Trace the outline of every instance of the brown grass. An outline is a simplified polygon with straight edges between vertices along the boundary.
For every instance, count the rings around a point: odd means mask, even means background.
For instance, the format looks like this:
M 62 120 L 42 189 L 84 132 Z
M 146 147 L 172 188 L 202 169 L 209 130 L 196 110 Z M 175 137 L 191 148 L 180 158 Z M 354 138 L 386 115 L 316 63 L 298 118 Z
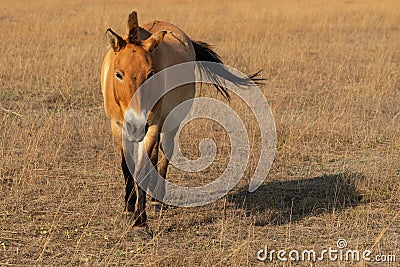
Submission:
M 80 265 L 229 266 L 264 265 L 256 259 L 256 252 L 266 246 L 272 249 L 321 249 L 335 246 L 337 238 L 346 238 L 351 249 L 373 249 L 374 254 L 396 254 L 398 263 L 400 259 L 400 36 L 400 4 L 395 1 L 226 1 L 150 1 L 75 1 L 4 1 L 0 10 L 0 42 L 2 49 L 0 76 L 0 265 Z M 99 77 L 102 58 L 107 51 L 104 36 L 105 29 L 111 25 L 118 33 L 124 32 L 127 15 L 133 9 L 137 9 L 141 23 L 155 18 L 170 21 L 181 27 L 194 39 L 211 42 L 227 64 L 249 73 L 261 69 L 267 81 L 262 89 L 274 113 L 278 136 L 277 156 L 270 173 L 262 187 L 252 194 L 246 193 L 248 180 L 257 163 L 254 159 L 249 162 L 245 177 L 229 195 L 214 203 L 199 208 L 172 208 L 159 212 L 149 207 L 148 215 L 153 238 L 146 241 L 131 235 L 130 227 L 120 219 L 123 208 L 123 180 L 119 165 L 119 154 L 103 111 Z M 206 136 L 215 138 L 219 146 L 217 161 L 200 175 L 189 175 L 171 167 L 170 180 L 192 185 L 210 181 L 223 171 L 230 146 L 222 128 L 200 119 L 182 134 L 182 145 L 188 156 L 197 157 L 197 145 L 192 142 Z M 249 129 L 253 155 L 257 156 L 259 134 L 249 111 L 237 98 L 230 104 L 243 115 Z M 323 261 L 315 266 L 353 266 L 357 263 Z M 268 266 L 287 266 L 291 265 L 275 261 L 264 264 Z M 369 266 L 398 266 L 393 263 L 388 265 L 369 262 Z M 300 262 L 292 266 L 310 266 L 310 262 Z M 206 89 L 200 93 L 220 97 Z

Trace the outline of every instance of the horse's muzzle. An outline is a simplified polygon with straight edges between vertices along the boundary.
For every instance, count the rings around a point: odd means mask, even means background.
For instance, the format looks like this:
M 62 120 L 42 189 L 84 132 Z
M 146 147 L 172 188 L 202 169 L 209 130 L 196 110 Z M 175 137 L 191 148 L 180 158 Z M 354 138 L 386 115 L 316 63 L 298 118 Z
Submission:
M 132 142 L 139 142 L 143 141 L 144 138 L 147 133 L 149 127 L 147 122 L 145 118 L 145 114 L 142 113 L 141 116 L 137 116 L 132 110 L 128 110 L 125 115 L 125 119 L 123 128 L 124 136 L 128 140 Z

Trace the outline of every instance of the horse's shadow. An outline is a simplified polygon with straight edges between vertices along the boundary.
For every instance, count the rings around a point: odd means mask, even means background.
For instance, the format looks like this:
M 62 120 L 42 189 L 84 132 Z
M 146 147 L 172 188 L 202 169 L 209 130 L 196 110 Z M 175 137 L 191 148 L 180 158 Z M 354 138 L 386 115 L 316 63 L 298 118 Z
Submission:
M 299 220 L 309 216 L 314 216 L 319 214 L 340 211 L 346 208 L 358 205 L 363 198 L 357 191 L 355 185 L 356 181 L 363 178 L 362 174 L 355 173 L 338 173 L 340 174 L 325 175 L 308 179 L 284 181 L 274 181 L 263 185 L 254 192 L 250 193 L 244 188 L 234 191 L 227 196 L 228 201 L 234 203 L 238 208 L 242 208 L 246 210 L 248 215 L 254 218 L 254 224 L 259 226 L 272 225 L 280 225 Z

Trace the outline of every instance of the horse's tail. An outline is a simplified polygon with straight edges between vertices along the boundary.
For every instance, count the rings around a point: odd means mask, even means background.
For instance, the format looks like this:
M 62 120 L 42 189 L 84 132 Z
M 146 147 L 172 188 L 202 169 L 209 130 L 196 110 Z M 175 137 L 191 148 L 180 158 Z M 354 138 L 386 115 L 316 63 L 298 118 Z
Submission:
M 207 61 L 209 62 L 220 63 L 221 65 L 212 65 L 212 70 L 208 64 L 199 63 L 200 71 L 200 75 L 206 75 L 213 84 L 216 89 L 229 101 L 230 97 L 229 93 L 224 86 L 224 81 L 225 79 L 237 85 L 247 86 L 251 85 L 258 84 L 265 79 L 258 77 L 261 71 L 247 77 L 240 77 L 233 73 L 223 66 L 223 63 L 220 57 L 216 52 L 212 50 L 210 45 L 204 42 L 198 41 L 192 41 L 196 55 L 196 61 Z

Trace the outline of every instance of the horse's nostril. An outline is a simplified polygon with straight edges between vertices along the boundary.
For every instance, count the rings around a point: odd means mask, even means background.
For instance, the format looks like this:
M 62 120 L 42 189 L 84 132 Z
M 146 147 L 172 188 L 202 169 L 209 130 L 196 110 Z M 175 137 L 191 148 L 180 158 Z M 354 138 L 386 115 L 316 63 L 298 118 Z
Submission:
M 148 123 L 147 122 L 145 125 L 145 133 L 146 135 L 149 127 Z
M 127 122 L 126 123 L 126 129 L 129 134 L 134 134 L 136 131 L 136 127 L 133 123 Z

